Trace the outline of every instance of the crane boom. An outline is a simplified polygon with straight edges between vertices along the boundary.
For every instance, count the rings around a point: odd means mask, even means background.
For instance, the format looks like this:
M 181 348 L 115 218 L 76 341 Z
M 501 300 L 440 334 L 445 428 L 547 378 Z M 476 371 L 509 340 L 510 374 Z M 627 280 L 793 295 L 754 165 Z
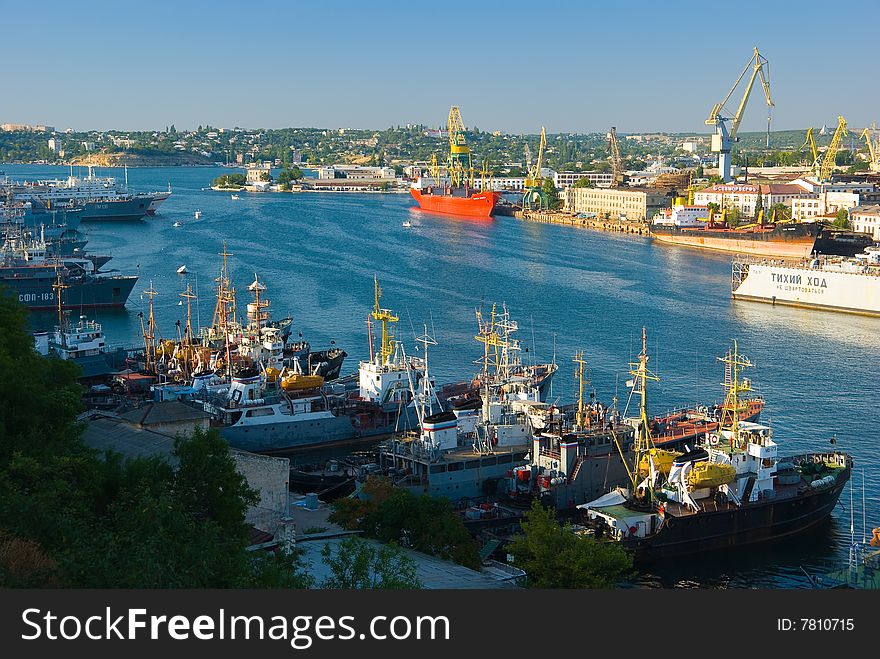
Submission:
M 621 154 L 619 141 L 616 131 L 616 127 L 612 127 L 610 131 L 607 135 L 609 149 L 611 157 L 612 173 L 612 187 L 617 187 L 623 183 L 624 179 L 623 162 Z
M 818 172 L 819 157 L 818 150 L 813 133 L 813 128 L 809 127 L 807 132 L 804 144 L 799 148 L 803 149 L 806 145 L 810 147 L 812 156 L 812 165 L 814 172 Z
M 876 125 L 872 125 L 871 129 L 866 127 L 860 136 L 866 141 L 870 158 L 869 165 L 870 170 L 875 172 L 880 171 L 880 143 L 876 143 L 874 135 L 876 131 Z
M 756 79 L 760 78 L 766 101 L 768 107 L 774 107 L 770 91 L 769 74 L 769 62 L 759 52 L 755 46 L 753 55 L 723 100 L 713 106 L 708 118 L 704 121 L 706 125 L 715 126 L 716 131 L 711 140 L 711 151 L 719 154 L 719 174 L 724 182 L 729 182 L 732 178 L 730 172 L 732 142 L 737 141 L 736 135 L 744 114 L 746 106 Z M 736 113 L 731 117 L 726 117 L 722 115 L 727 103 L 750 68 L 752 72 Z M 733 121 L 729 130 L 726 124 L 727 121 Z
M 836 155 L 843 137 L 848 136 L 847 124 L 845 119 L 839 115 L 837 128 L 832 138 L 831 143 L 823 156 L 821 166 L 819 172 L 819 182 L 830 180 L 836 161 Z

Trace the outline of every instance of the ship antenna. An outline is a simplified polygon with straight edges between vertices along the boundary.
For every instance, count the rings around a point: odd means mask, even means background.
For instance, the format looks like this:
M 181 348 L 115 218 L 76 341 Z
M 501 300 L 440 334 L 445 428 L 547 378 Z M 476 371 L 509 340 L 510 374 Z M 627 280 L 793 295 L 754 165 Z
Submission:
M 867 540 L 866 536 L 867 522 L 866 518 L 865 495 L 865 470 L 863 466 L 862 471 L 863 478 L 862 479 L 862 497 L 863 519 L 863 546 Z
M 576 422 L 579 429 L 584 429 L 587 425 L 585 421 L 586 417 L 583 400 L 584 386 L 585 384 L 584 375 L 586 363 L 583 350 L 579 350 L 575 354 L 573 361 L 577 364 L 576 375 L 578 379 L 578 402 Z

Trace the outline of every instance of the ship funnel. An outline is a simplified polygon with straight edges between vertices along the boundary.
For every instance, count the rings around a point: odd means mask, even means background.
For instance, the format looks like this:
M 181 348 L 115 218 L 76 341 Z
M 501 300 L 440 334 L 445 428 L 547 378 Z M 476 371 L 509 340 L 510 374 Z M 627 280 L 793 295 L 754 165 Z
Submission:
M 455 412 L 442 412 L 437 414 L 426 417 L 423 423 L 423 432 L 422 436 L 425 442 L 434 449 L 445 450 L 457 447 L 457 418 Z

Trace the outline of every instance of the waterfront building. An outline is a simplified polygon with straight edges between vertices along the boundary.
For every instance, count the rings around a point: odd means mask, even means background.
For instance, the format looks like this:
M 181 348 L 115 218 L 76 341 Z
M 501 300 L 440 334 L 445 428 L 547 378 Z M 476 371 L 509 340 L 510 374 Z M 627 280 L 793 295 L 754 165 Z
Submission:
M 850 221 L 853 231 L 867 233 L 871 235 L 875 241 L 880 241 L 880 205 L 873 205 L 856 207 L 850 210 Z
M 565 189 L 563 196 L 566 209 L 574 213 L 591 213 L 616 219 L 619 218 L 631 221 L 645 221 L 669 205 L 670 200 L 666 192 L 652 189 L 626 188 L 570 188 Z
M 860 205 L 860 194 L 856 192 L 829 192 L 816 195 L 809 195 L 792 199 L 792 219 L 807 221 L 820 216 L 836 214 L 838 210 L 843 209 L 849 210 Z
M 393 182 L 396 176 L 394 168 L 390 167 L 369 166 L 340 164 L 329 166 L 324 166 L 317 168 L 318 180 L 340 179 L 380 181 Z
M 793 199 L 807 197 L 810 193 L 801 186 L 794 183 L 788 184 L 730 184 L 716 184 L 694 193 L 694 201 L 695 205 L 707 205 L 713 202 L 723 209 L 736 208 L 743 216 L 750 217 L 754 216 L 759 193 L 761 197 L 763 208 L 768 209 L 779 202 L 791 206 Z
M 247 188 L 257 190 L 267 190 L 271 184 L 271 166 L 268 162 L 263 164 L 254 164 L 248 167 L 247 172 Z

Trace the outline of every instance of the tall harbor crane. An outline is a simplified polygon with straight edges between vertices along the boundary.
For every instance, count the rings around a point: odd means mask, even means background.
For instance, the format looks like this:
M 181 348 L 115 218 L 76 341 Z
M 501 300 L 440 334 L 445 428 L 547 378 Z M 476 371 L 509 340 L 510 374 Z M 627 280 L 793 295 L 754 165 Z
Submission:
M 616 127 L 612 127 L 610 131 L 607 135 L 608 145 L 611 160 L 612 170 L 612 182 L 611 187 L 618 187 L 623 184 L 624 180 L 623 162 L 620 150 L 620 145 L 616 131 Z
M 719 173 L 724 183 L 732 180 L 731 169 L 731 153 L 732 143 L 738 140 L 736 136 L 739 127 L 756 78 L 760 76 L 762 86 L 768 108 L 772 108 L 774 104 L 770 94 L 769 71 L 769 61 L 763 57 L 755 46 L 753 55 L 722 101 L 714 105 L 704 124 L 716 127 L 711 139 L 711 152 L 718 153 Z M 750 68 L 752 72 L 737 111 L 733 116 L 723 116 L 722 112 L 730 113 L 725 106 Z M 728 120 L 732 122 L 729 130 L 727 124 Z
M 524 182 L 524 187 L 523 208 L 531 209 L 535 207 L 539 209 L 546 208 L 547 204 L 547 198 L 546 193 L 543 188 L 543 180 L 541 176 L 543 153 L 546 146 L 546 134 L 543 126 L 541 131 L 536 163 L 533 166 L 529 165 Z
M 866 127 L 863 131 L 860 137 L 865 139 L 868 148 L 869 156 L 869 167 L 871 172 L 880 172 L 880 142 L 876 135 L 876 124 L 872 124 L 870 129 Z
M 818 172 L 818 179 L 820 182 L 830 180 L 835 166 L 836 158 L 842 139 L 848 135 L 847 124 L 845 119 L 840 115 L 838 118 L 838 125 L 832 138 L 831 143 L 822 158 L 821 165 Z
M 473 177 L 474 173 L 470 150 L 466 143 L 465 134 L 465 127 L 458 106 L 452 106 L 448 116 L 448 133 L 450 148 L 448 164 L 448 171 L 453 187 L 459 187 L 466 181 L 473 185 Z

